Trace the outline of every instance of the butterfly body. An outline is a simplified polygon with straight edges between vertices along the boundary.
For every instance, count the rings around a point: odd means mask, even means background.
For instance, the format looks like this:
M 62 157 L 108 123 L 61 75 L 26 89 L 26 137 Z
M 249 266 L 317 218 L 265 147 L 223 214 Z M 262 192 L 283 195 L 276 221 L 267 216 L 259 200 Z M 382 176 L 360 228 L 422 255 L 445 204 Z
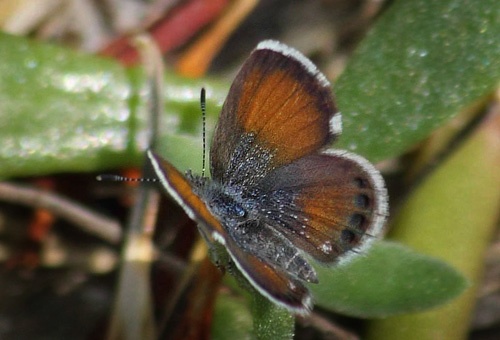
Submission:
M 166 190 L 199 225 L 201 232 L 209 241 L 223 244 L 235 265 L 247 280 L 262 294 L 272 301 L 298 314 L 308 314 L 312 299 L 304 283 L 317 283 L 318 279 L 310 259 L 328 265 L 337 264 L 360 252 L 381 234 L 387 214 L 387 196 L 383 179 L 375 168 L 363 158 L 347 151 L 325 150 L 329 143 L 337 139 L 342 129 L 340 113 L 336 110 L 328 81 L 306 57 L 285 45 L 274 41 L 263 41 L 245 63 L 233 83 L 216 127 L 210 152 L 210 179 L 187 172 L 185 177 L 169 163 L 149 150 L 148 155 L 154 170 Z
M 267 193 L 256 187 L 246 191 L 240 185 L 233 186 L 198 176 L 194 175 L 188 170 L 186 176 L 193 186 L 193 192 L 204 201 L 210 213 L 220 221 L 226 235 L 240 248 L 245 251 L 291 275 L 305 281 L 314 283 L 318 282 L 315 270 L 306 260 L 301 253 L 286 237 L 275 230 L 273 219 L 280 221 L 279 215 L 274 218 L 275 211 L 269 210 L 270 206 L 292 206 L 293 196 L 283 190 L 279 190 Z

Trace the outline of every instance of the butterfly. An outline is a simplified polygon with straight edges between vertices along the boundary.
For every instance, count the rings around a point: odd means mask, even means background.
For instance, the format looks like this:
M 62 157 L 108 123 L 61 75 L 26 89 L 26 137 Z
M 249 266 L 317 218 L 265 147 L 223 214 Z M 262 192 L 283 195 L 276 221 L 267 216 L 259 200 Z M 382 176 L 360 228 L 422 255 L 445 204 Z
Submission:
M 180 204 L 188 215 L 199 224 L 199 229 L 209 243 L 217 242 L 225 246 L 233 263 L 256 290 L 271 301 L 297 314 L 308 315 L 312 306 L 312 297 L 305 283 L 318 283 L 317 273 L 310 262 L 315 261 L 325 265 L 340 264 L 365 249 L 367 245 L 381 235 L 388 212 L 387 194 L 383 178 L 373 165 L 359 155 L 339 150 L 325 150 L 328 145 L 338 139 L 342 131 L 341 114 L 337 111 L 329 82 L 310 60 L 296 50 L 280 42 L 268 40 L 259 43 L 242 66 L 229 91 L 216 126 L 210 150 L 210 178 L 195 175 L 189 170 L 184 176 L 171 164 L 152 151 L 147 154 L 155 173 L 166 192 Z

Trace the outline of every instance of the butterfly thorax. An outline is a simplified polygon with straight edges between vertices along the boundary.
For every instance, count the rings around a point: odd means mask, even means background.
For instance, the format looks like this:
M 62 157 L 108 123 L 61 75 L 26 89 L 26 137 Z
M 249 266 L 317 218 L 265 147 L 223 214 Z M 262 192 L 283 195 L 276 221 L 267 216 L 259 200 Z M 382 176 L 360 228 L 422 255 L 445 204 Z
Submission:
M 208 208 L 223 224 L 230 225 L 238 225 L 255 216 L 254 210 L 257 203 L 255 199 L 250 197 L 238 187 L 223 184 L 205 177 L 194 175 L 189 171 L 185 174 L 193 186 L 194 192 L 204 201 Z

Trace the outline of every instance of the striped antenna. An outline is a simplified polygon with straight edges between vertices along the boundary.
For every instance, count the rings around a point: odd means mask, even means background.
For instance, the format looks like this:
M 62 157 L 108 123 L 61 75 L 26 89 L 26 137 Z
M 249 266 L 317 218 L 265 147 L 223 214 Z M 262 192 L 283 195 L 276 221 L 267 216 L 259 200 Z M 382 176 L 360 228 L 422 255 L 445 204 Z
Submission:
M 102 181 L 123 182 L 156 182 L 159 180 L 155 178 L 144 178 L 140 177 L 134 178 L 130 177 L 126 177 L 118 175 L 108 174 L 104 174 L 96 176 L 97 181 Z
M 206 95 L 205 90 L 203 87 L 201 90 L 200 98 L 200 102 L 202 117 L 202 133 L 203 145 L 202 166 L 202 177 L 206 176 L 205 175 L 205 171 L 206 143 Z

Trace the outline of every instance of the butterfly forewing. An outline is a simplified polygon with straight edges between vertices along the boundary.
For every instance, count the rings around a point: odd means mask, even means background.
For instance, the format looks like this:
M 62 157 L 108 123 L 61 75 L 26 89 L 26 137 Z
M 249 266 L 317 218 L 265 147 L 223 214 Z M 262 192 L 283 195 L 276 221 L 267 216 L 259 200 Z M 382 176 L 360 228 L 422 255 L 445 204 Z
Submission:
M 274 41 L 267 41 L 260 44 L 247 60 L 239 72 L 230 90 L 219 119 L 214 136 L 210 156 L 212 177 L 227 183 L 236 178 L 235 184 L 251 185 L 275 168 L 304 156 L 321 148 L 341 132 L 340 115 L 336 111 L 329 83 L 310 61 L 293 49 Z M 253 177 L 252 183 L 244 180 L 249 177 Z
M 160 157 L 152 151 L 148 151 L 147 155 L 155 172 L 159 179 L 163 187 L 171 197 L 175 199 L 192 219 L 200 223 L 207 230 L 204 230 L 205 236 L 212 238 L 221 238 L 224 231 L 222 226 L 218 220 L 213 215 L 208 209 L 205 203 L 194 193 L 192 185 L 172 164 Z

